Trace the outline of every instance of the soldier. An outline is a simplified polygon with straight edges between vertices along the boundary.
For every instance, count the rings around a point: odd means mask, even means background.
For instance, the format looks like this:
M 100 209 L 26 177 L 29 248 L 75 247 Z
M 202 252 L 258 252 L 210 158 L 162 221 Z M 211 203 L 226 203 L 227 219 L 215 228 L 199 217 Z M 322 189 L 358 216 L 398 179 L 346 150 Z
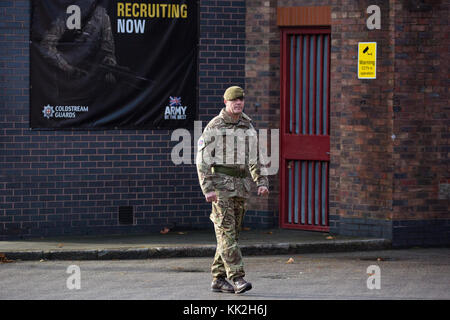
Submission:
M 117 66 L 115 54 L 114 40 L 109 17 L 105 8 L 96 0 L 79 0 L 74 2 L 81 8 L 81 24 L 80 29 L 67 29 L 65 16 L 57 18 L 48 31 L 43 36 L 39 48 L 43 56 L 55 69 L 54 80 L 55 94 L 60 98 L 71 100 L 74 95 L 78 103 L 82 97 L 88 100 L 107 89 L 111 89 L 116 82 L 114 75 L 110 72 L 103 72 L 99 66 Z
M 250 188 L 250 177 L 256 182 L 258 189 L 258 195 L 268 195 L 268 178 L 262 174 L 257 150 L 250 148 L 256 146 L 256 132 L 249 117 L 243 112 L 244 106 L 244 90 L 237 86 L 232 86 L 224 92 L 224 102 L 225 106 L 218 115 L 209 122 L 198 142 L 197 167 L 200 185 L 207 202 L 212 202 L 212 212 L 209 218 L 213 221 L 217 242 L 216 253 L 212 264 L 211 271 L 213 279 L 210 289 L 215 292 L 227 292 L 242 293 L 252 288 L 251 283 L 244 280 L 245 275 L 241 252 L 238 246 L 238 240 L 246 208 L 246 200 L 249 196 Z M 246 137 L 251 140 L 249 144 L 244 143 Z M 233 282 L 234 287 L 225 279 L 229 279 Z M 223 161 L 224 154 L 227 161 Z M 238 141 L 234 142 L 235 135 Z M 223 145 L 223 140 L 227 141 Z

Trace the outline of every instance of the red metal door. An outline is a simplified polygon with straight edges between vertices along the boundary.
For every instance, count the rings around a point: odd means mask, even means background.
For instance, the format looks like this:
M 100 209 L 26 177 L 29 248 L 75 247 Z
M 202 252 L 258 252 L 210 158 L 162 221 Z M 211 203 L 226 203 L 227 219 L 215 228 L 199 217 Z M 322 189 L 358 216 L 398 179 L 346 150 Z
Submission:
M 280 227 L 289 228 L 322 231 L 329 231 L 328 216 L 328 189 L 330 150 L 330 113 L 329 102 L 330 80 L 330 27 L 321 28 L 286 28 L 281 31 L 282 40 L 281 47 L 281 96 L 280 161 L 281 176 L 280 187 Z

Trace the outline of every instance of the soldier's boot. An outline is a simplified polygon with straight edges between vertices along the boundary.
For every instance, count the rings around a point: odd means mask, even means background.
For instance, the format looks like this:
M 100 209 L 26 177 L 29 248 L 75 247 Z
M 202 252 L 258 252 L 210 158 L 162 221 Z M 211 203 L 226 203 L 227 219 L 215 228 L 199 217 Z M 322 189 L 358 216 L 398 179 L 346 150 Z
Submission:
M 237 295 L 238 294 L 248 291 L 252 289 L 252 285 L 251 283 L 246 281 L 241 277 L 237 277 L 233 279 L 234 287 L 235 285 L 234 291 Z
M 232 285 L 229 283 L 223 278 L 217 278 L 212 281 L 211 288 L 212 291 L 215 292 L 234 293 L 235 291 Z

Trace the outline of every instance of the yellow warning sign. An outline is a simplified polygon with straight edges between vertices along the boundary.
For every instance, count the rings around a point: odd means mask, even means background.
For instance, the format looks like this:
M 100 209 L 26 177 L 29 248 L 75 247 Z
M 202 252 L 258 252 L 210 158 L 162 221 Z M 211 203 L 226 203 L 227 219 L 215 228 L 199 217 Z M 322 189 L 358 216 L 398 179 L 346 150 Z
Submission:
M 358 79 L 376 79 L 376 42 L 358 42 Z

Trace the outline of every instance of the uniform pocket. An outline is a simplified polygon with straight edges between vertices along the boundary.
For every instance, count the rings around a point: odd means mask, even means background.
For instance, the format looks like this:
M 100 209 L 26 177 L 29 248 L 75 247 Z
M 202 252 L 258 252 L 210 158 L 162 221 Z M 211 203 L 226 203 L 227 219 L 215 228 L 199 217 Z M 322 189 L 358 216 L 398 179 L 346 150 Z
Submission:
M 228 230 L 234 226 L 234 221 L 233 208 L 232 204 L 229 199 L 218 199 L 218 201 L 212 204 L 212 212 L 210 218 L 213 223 L 218 227 L 224 230 Z
M 224 191 L 224 190 L 228 191 L 232 191 L 235 190 L 235 185 L 234 178 L 230 176 L 223 174 L 218 174 L 216 175 L 218 176 L 214 177 L 215 187 L 216 189 Z

